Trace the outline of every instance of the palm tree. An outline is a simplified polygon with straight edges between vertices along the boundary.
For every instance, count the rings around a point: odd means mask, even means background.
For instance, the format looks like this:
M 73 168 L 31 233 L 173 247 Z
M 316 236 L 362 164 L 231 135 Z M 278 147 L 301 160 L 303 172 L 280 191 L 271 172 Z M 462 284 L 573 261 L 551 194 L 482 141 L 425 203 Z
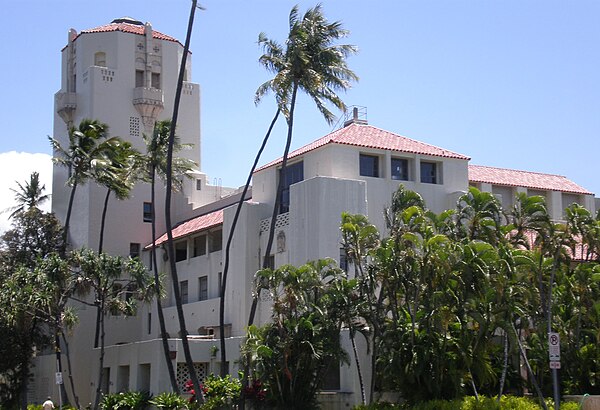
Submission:
M 82 285 L 82 293 L 93 291 L 94 297 L 100 307 L 100 332 L 99 373 L 97 381 L 95 398 L 93 409 L 97 409 L 101 394 L 104 367 L 105 339 L 104 318 L 109 312 L 131 314 L 135 313 L 137 301 L 149 301 L 154 295 L 154 287 L 150 285 L 152 279 L 148 274 L 144 265 L 136 259 L 109 256 L 105 253 L 96 254 L 90 249 L 76 252 L 73 255 L 74 264 L 80 273 Z
M 220 336 L 221 363 L 226 363 L 225 325 L 225 302 L 226 288 L 230 259 L 230 250 L 233 238 L 241 210 L 251 183 L 252 176 L 257 166 L 263 151 L 269 138 L 273 128 L 280 114 L 280 110 L 278 108 L 275 115 L 272 120 L 267 132 L 257 153 L 254 162 L 250 171 L 238 202 L 226 243 L 225 252 L 225 261 L 223 269 L 220 294 L 219 324 Z M 221 377 L 225 377 L 227 370 L 225 366 L 221 366 Z
M 5 210 L 5 212 L 11 212 L 8 219 L 11 219 L 20 213 L 32 208 L 37 208 L 51 197 L 50 195 L 42 193 L 45 189 L 45 185 L 41 184 L 38 172 L 34 172 L 30 175 L 30 179 L 23 184 L 17 181 L 15 181 L 18 186 L 18 189 L 11 188 L 11 190 L 15 195 L 14 200 L 18 204 Z
M 116 138 L 108 138 L 108 125 L 99 122 L 95 120 L 85 119 L 81 121 L 78 127 L 72 127 L 69 131 L 69 145 L 65 149 L 55 138 L 49 138 L 55 152 L 54 162 L 60 165 L 67 167 L 69 176 L 67 180 L 67 185 L 71 187 L 70 195 L 64 225 L 64 243 L 62 252 L 63 256 L 68 244 L 68 236 L 70 225 L 70 219 L 74 200 L 77 187 L 85 183 L 91 176 L 91 171 L 97 167 L 106 163 L 104 153 L 107 148 Z
M 151 186 L 151 212 L 152 246 L 151 253 L 154 276 L 154 284 L 157 294 L 156 302 L 163 349 L 172 388 L 174 392 L 178 392 L 179 388 L 177 382 L 176 376 L 170 356 L 170 349 L 168 345 L 168 338 L 162 306 L 161 297 L 161 280 L 159 276 L 155 242 L 156 234 L 155 205 L 155 185 L 157 176 L 166 181 L 167 177 L 167 151 L 171 126 L 171 121 L 167 120 L 156 122 L 152 136 L 142 135 L 146 145 L 146 157 L 145 155 L 147 177 L 149 178 Z M 173 158 L 172 170 L 179 176 L 184 174 L 197 166 L 193 161 L 182 158 Z M 177 136 L 175 136 L 173 150 L 176 152 L 186 147 L 186 144 L 180 144 Z M 180 178 L 174 178 L 173 181 L 176 188 L 181 189 Z
M 262 264 L 263 268 L 267 268 L 274 237 L 275 225 L 284 184 L 288 155 L 292 139 L 295 106 L 298 90 L 304 91 L 313 101 L 328 123 L 331 124 L 336 117 L 326 106 L 328 102 L 343 112 L 347 107 L 336 92 L 348 90 L 352 81 L 358 81 L 356 74 L 348 68 L 346 58 L 357 51 L 355 46 L 333 44 L 338 40 L 345 37 L 349 34 L 338 21 L 330 23 L 323 14 L 321 5 L 310 9 L 300 18 L 297 6 L 293 7 L 289 16 L 289 33 L 284 47 L 261 32 L 258 42 L 263 48 L 264 53 L 258 60 L 268 71 L 274 73 L 274 77 L 259 86 L 255 94 L 255 101 L 259 103 L 266 94 L 273 92 L 279 109 L 286 119 L 288 130 L 280 174 L 267 243 Z M 249 324 L 253 323 L 258 299 L 255 294 L 250 313 Z
M 175 253 L 173 240 L 171 216 L 171 195 L 174 177 L 172 172 L 173 166 L 173 155 L 175 139 L 175 131 L 177 123 L 180 102 L 184 79 L 184 75 L 191 37 L 195 12 L 197 5 L 197 0 L 192 0 L 192 2 L 183 52 L 180 66 L 175 95 L 173 112 L 167 152 L 167 172 L 165 206 L 165 219 L 167 235 L 167 248 L 169 259 L 170 269 L 173 285 L 178 318 L 180 326 L 180 335 L 184 352 L 186 363 L 195 392 L 197 392 L 196 398 L 199 402 L 203 402 L 203 396 L 195 369 L 189 345 L 180 291 L 178 275 L 175 260 Z
M 96 168 L 93 174 L 94 180 L 99 184 L 107 188 L 102 213 L 100 234 L 98 250 L 100 254 L 103 250 L 103 242 L 107 210 L 110 194 L 113 193 L 118 200 L 128 199 L 138 177 L 138 170 L 141 160 L 140 153 L 132 147 L 130 143 L 115 138 L 104 153 L 106 163 L 102 166 Z

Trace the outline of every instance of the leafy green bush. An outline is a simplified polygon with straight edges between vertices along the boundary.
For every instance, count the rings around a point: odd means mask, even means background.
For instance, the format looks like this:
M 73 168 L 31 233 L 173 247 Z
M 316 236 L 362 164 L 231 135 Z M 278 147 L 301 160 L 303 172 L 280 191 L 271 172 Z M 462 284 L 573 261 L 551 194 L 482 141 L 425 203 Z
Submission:
M 204 393 L 205 403 L 199 408 L 202 410 L 208 410 L 217 409 L 226 406 L 231 406 L 235 404 L 239 401 L 241 392 L 241 381 L 228 375 L 221 377 L 210 374 L 203 382 L 201 387 Z
M 174 410 L 187 409 L 187 403 L 188 403 L 186 399 L 173 392 L 163 392 L 155 397 L 155 398 L 149 401 L 149 403 L 161 409 L 168 410 Z
M 108 394 L 103 395 L 99 406 L 104 410 L 142 410 L 147 407 L 151 398 L 151 394 L 148 392 L 141 392 L 129 391 L 131 392 Z
M 116 410 L 120 409 L 120 405 L 122 393 L 115 393 L 113 394 L 104 394 L 100 402 L 100 408 L 104 410 Z
M 418 403 L 414 405 L 404 404 L 376 403 L 366 406 L 357 406 L 354 410 L 392 410 L 396 409 L 409 410 L 540 410 L 543 408 L 535 401 L 526 397 L 503 396 L 500 403 L 497 403 L 496 399 L 486 397 L 477 399 L 472 396 L 467 396 L 462 399 L 458 399 L 450 401 L 444 400 L 435 400 Z M 579 405 L 574 402 L 563 402 L 560 407 L 561 410 L 579 410 Z M 548 399 L 547 404 L 549 409 L 553 408 L 552 402 Z

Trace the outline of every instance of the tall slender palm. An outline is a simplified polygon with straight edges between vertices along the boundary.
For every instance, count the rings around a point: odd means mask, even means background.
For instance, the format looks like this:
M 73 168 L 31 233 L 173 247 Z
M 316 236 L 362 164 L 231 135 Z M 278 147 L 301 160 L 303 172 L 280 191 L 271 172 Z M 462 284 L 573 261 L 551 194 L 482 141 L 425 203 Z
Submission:
M 5 210 L 7 212 L 11 212 L 8 219 L 11 219 L 18 214 L 32 208 L 37 208 L 51 197 L 50 195 L 42 193 L 45 189 L 45 185 L 40 183 L 39 172 L 34 172 L 30 175 L 30 179 L 22 184 L 19 181 L 15 181 L 19 189 L 10 188 L 14 194 L 14 198 L 16 205 Z
M 336 93 L 348 89 L 353 81 L 359 80 L 356 74 L 348 68 L 346 59 L 357 51 L 356 46 L 335 44 L 336 41 L 347 36 L 349 32 L 343 28 L 341 22 L 329 22 L 323 14 L 322 7 L 318 5 L 308 10 L 300 19 L 297 6 L 293 7 L 289 16 L 289 33 L 284 47 L 269 38 L 262 32 L 259 36 L 259 43 L 263 48 L 264 53 L 258 61 L 275 76 L 261 85 L 255 93 L 255 101 L 260 102 L 264 96 L 270 92 L 274 94 L 278 107 L 286 118 L 288 129 L 286 142 L 267 243 L 262 264 L 263 268 L 267 268 L 274 237 L 275 225 L 284 184 L 289 150 L 292 138 L 295 108 L 298 90 L 304 91 L 313 101 L 328 123 L 332 123 L 336 117 L 327 107 L 328 102 L 341 111 L 346 111 L 346 105 Z M 250 312 L 249 324 L 253 323 L 258 299 L 255 295 Z
M 172 388 L 174 392 L 178 392 L 179 388 L 177 382 L 176 376 L 170 356 L 170 351 L 164 316 L 162 308 L 161 295 L 161 281 L 159 276 L 155 242 L 156 236 L 155 201 L 155 188 L 157 176 L 166 181 L 167 172 L 166 167 L 167 151 L 171 126 L 171 121 L 167 120 L 156 122 L 152 136 L 142 135 L 146 144 L 146 170 L 151 186 L 151 212 L 152 246 L 151 253 L 154 276 L 154 284 L 157 294 L 156 300 L 158 316 L 164 355 Z M 194 168 L 196 165 L 193 161 L 182 158 L 173 158 L 173 163 L 172 168 L 176 175 L 185 175 L 186 172 Z M 175 136 L 173 149 L 175 153 L 181 149 L 185 148 L 185 144 L 180 144 L 179 139 Z M 174 177 L 173 181 L 176 185 L 181 179 Z
M 106 218 L 108 203 L 112 192 L 118 200 L 123 200 L 129 198 L 131 191 L 139 177 L 138 170 L 141 160 L 140 153 L 132 147 L 130 143 L 119 139 L 112 142 L 104 154 L 106 162 L 103 166 L 96 169 L 93 175 L 96 182 L 107 189 L 103 206 L 98 252 L 102 253 Z
M 85 119 L 81 121 L 78 127 L 72 127 L 69 131 L 69 143 L 68 147 L 62 147 L 60 143 L 54 138 L 49 138 L 55 153 L 53 161 L 58 164 L 67 167 L 69 176 L 67 183 L 71 190 L 64 225 L 64 244 L 63 255 L 68 243 L 68 236 L 70 225 L 70 219 L 77 187 L 85 183 L 90 178 L 92 170 L 98 166 L 103 164 L 107 161 L 103 157 L 105 149 L 113 142 L 115 138 L 108 138 L 108 125 L 99 122 L 95 120 Z
M 180 326 L 180 335 L 186 363 L 195 392 L 197 392 L 196 399 L 202 402 L 203 396 L 195 369 L 189 345 L 185 320 L 179 286 L 179 281 L 175 259 L 175 253 L 173 240 L 171 216 L 171 196 L 174 177 L 172 172 L 173 166 L 173 154 L 175 138 L 175 132 L 179 111 L 179 107 L 183 85 L 184 75 L 193 25 L 194 18 L 197 5 L 197 0 L 192 0 L 185 42 L 182 55 L 176 89 L 174 103 L 171 128 L 169 134 L 169 140 L 167 152 L 167 172 L 165 206 L 165 219 L 167 235 L 167 247 L 171 276 L 173 284 L 178 319 Z
M 227 238 L 225 250 L 225 260 L 223 269 L 220 293 L 219 325 L 220 333 L 220 341 L 221 363 L 226 363 L 225 327 L 225 303 L 226 287 L 230 261 L 230 250 L 233 238 L 241 210 L 251 183 L 252 176 L 257 166 L 263 151 L 270 136 L 273 128 L 280 114 L 280 110 L 278 108 L 272 120 L 267 132 L 264 137 L 261 145 L 255 157 L 255 159 L 236 207 L 236 209 L 229 233 Z M 226 366 L 221 366 L 221 377 L 225 377 L 227 372 Z

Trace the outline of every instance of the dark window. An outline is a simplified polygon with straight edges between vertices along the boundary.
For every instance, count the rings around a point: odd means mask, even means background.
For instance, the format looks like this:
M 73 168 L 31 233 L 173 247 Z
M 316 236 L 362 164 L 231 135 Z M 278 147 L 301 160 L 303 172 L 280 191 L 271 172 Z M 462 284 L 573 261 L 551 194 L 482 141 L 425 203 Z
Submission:
M 202 181 L 201 179 L 197 179 L 196 182 L 196 190 L 201 190 L 202 188 Z
M 275 262 L 274 255 L 269 255 L 267 259 L 267 263 L 266 268 L 273 269 L 275 269 Z
M 199 295 L 198 299 L 201 301 L 209 299 L 208 298 L 208 277 L 206 276 L 201 276 L 199 279 Z
M 152 73 L 151 76 L 151 84 L 152 88 L 159 89 L 161 89 L 160 82 L 160 74 L 158 73 Z
M 214 252 L 219 251 L 222 249 L 222 230 L 218 230 L 210 233 L 210 253 Z
M 394 180 L 408 180 L 408 159 L 391 158 L 391 178 Z
M 186 280 L 180 282 L 180 293 L 181 303 L 184 304 L 188 303 L 188 281 Z
M 371 155 L 360 154 L 360 175 L 362 176 L 375 177 L 379 177 L 379 157 Z
M 148 334 L 151 334 L 152 320 L 152 314 L 150 313 L 148 313 L 147 324 L 148 330 Z
M 420 166 L 421 176 L 421 182 L 424 183 L 437 184 L 437 164 L 430 162 L 421 162 Z
M 340 366 L 339 361 L 331 358 L 327 360 L 327 368 L 323 378 L 321 381 L 321 389 L 327 391 L 336 390 L 340 390 Z
M 286 166 L 285 179 L 283 185 L 283 189 L 281 195 L 280 202 L 279 213 L 285 213 L 289 211 L 290 199 L 290 186 L 298 182 L 303 181 L 304 177 L 303 170 L 303 161 L 302 161 Z M 281 168 L 279 171 L 279 178 L 281 178 Z
M 140 254 L 140 251 L 141 247 L 140 243 L 130 243 L 130 245 L 129 256 L 132 258 L 139 258 Z
M 194 237 L 193 244 L 193 257 L 201 256 L 206 254 L 206 235 L 202 235 L 195 238 Z
M 218 288 L 219 296 L 221 296 L 222 288 L 222 272 L 218 272 Z
M 340 258 L 339 265 L 340 269 L 341 269 L 347 273 L 348 271 L 348 261 L 346 253 L 346 252 L 343 248 L 341 249 L 340 250 Z
M 182 261 L 187 259 L 187 241 L 183 240 L 185 241 L 176 242 L 175 245 L 175 261 L 177 262 Z
M 144 87 L 145 85 L 145 74 L 143 70 L 136 70 L 135 75 L 135 86 L 138 87 Z
M 143 221 L 146 222 L 152 222 L 152 203 L 150 202 L 144 202 L 143 205 Z

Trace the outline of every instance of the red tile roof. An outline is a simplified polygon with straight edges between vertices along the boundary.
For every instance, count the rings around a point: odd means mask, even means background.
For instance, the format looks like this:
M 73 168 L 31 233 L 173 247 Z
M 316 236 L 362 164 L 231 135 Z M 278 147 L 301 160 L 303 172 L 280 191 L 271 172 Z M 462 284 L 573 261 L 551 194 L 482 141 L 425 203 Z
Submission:
M 360 147 L 387 150 L 456 159 L 469 160 L 469 157 L 438 147 L 411 139 L 370 125 L 354 123 L 331 133 L 288 154 L 289 159 L 296 157 L 331 143 L 343 144 Z M 282 162 L 282 158 L 280 158 L 258 168 L 255 172 L 257 172 L 278 164 Z
M 473 182 L 516 187 L 522 187 L 534 189 L 558 191 L 562 192 L 578 194 L 593 195 L 593 193 L 585 189 L 563 176 L 525 171 L 507 169 L 475 165 L 468 165 L 469 182 Z
M 183 222 L 175 227 L 172 232 L 174 240 L 206 229 L 208 229 L 217 226 L 223 223 L 223 209 L 199 216 Z M 167 235 L 166 233 L 156 240 L 156 247 L 167 241 Z M 144 248 L 148 249 L 152 247 L 151 243 Z
M 117 23 L 112 23 L 98 27 L 81 31 L 79 35 L 86 33 L 92 33 L 109 32 L 120 31 L 125 33 L 129 33 L 141 35 L 144 35 L 145 26 L 143 25 L 126 23 L 124 22 L 119 22 Z M 173 37 L 167 35 L 153 29 L 153 38 L 163 40 L 177 42 L 179 41 Z

